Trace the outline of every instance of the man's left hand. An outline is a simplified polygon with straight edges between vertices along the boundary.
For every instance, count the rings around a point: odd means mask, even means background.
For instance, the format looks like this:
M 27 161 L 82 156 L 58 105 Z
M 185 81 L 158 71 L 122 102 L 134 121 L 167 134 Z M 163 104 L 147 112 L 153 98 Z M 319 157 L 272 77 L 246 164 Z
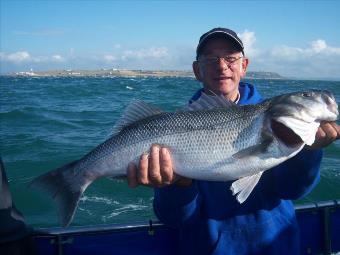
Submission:
M 335 122 L 322 122 L 319 127 L 317 132 L 316 135 L 314 143 L 311 146 L 307 146 L 308 148 L 313 149 L 318 149 L 323 148 L 327 146 L 333 142 L 338 139 L 340 139 L 340 126 Z

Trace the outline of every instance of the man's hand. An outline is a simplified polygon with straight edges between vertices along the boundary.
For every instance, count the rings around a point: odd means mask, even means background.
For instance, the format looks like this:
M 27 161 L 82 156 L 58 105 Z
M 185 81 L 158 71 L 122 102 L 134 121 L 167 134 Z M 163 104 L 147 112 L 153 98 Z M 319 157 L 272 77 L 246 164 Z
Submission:
M 326 147 L 334 141 L 338 139 L 340 139 L 340 126 L 336 124 L 338 123 L 332 122 L 322 122 L 316 134 L 316 137 L 314 142 L 311 146 L 307 146 L 307 148 L 312 149 L 318 149 Z
M 139 163 L 139 167 L 138 167 L 132 163 L 129 164 L 127 171 L 128 185 L 133 188 L 139 185 L 144 185 L 154 187 L 163 187 L 175 183 L 179 186 L 187 186 L 191 185 L 192 180 L 178 175 L 173 171 L 173 165 L 172 161 L 171 156 L 167 148 L 161 147 L 158 145 L 152 145 L 150 150 L 150 154 L 142 154 Z

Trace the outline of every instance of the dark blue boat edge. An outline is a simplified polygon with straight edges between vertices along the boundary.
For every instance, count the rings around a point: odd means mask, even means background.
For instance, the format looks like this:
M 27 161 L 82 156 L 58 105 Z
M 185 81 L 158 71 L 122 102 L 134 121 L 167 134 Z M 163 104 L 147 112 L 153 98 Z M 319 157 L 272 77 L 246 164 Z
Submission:
M 178 234 L 176 230 L 168 227 L 159 222 L 154 222 L 150 220 L 149 223 L 137 223 L 120 225 L 114 224 L 61 228 L 43 228 L 34 230 L 32 237 L 37 245 L 38 250 L 38 254 L 121 254 L 158 254 L 165 255 L 176 254 L 178 239 Z M 323 201 L 312 203 L 297 205 L 295 206 L 297 218 L 300 227 L 301 243 L 301 254 L 329 254 L 340 251 L 340 198 L 339 200 Z

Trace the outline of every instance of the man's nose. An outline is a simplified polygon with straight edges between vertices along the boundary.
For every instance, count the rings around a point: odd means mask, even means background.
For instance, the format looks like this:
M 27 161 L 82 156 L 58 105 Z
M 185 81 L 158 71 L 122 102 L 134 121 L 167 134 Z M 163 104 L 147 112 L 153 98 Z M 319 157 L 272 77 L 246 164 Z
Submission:
M 226 63 L 226 61 L 222 58 L 218 58 L 218 60 L 217 64 L 219 69 L 222 70 L 230 69 L 228 63 Z

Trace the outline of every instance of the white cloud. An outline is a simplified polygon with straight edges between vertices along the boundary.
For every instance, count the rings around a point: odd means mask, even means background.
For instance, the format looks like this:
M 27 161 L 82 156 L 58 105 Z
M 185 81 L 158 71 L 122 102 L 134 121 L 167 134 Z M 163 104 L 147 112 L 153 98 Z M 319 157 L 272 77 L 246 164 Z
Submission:
M 306 47 L 299 47 L 284 45 L 276 45 L 271 48 L 261 49 L 261 53 L 252 59 L 251 62 L 250 70 L 261 70 L 277 72 L 284 76 L 292 77 L 327 78 L 340 78 L 340 65 L 337 59 L 340 55 L 340 47 L 329 46 L 325 40 L 320 38 L 306 43 Z
M 259 54 L 259 50 L 254 47 L 256 40 L 255 32 L 250 32 L 252 31 L 245 30 L 243 33 L 239 34 L 238 35 L 242 41 L 245 49 L 245 53 L 247 56 L 254 57 Z
M 51 57 L 52 61 L 59 62 L 63 62 L 66 60 L 60 55 L 54 55 Z
M 20 51 L 16 52 L 7 54 L 2 52 L 0 56 L 0 60 L 2 61 L 11 63 L 15 64 L 34 63 L 38 63 L 57 62 L 64 62 L 65 58 L 58 54 L 55 54 L 51 56 L 32 56 L 29 52 L 25 51 Z
M 148 49 L 130 50 L 128 50 L 124 51 L 121 57 L 121 59 L 125 60 L 128 59 L 139 59 L 152 58 L 156 59 L 163 58 L 169 56 L 168 49 L 165 47 L 152 47 Z
M 30 61 L 31 59 L 31 58 L 30 54 L 26 51 L 21 51 L 17 52 L 10 54 L 6 56 L 6 55 L 4 56 L 5 60 L 8 60 L 10 62 L 18 63 L 26 61 Z
M 316 53 L 319 53 L 327 49 L 328 46 L 327 45 L 325 41 L 321 39 L 318 39 L 318 40 L 311 42 L 311 50 Z
M 299 59 L 299 55 L 300 57 L 302 53 L 303 55 L 303 50 L 299 48 L 286 46 L 287 45 L 279 45 L 281 46 L 276 46 L 270 50 L 270 56 L 274 58 L 280 59 L 284 59 L 288 60 L 289 59 L 294 60 Z
M 299 77 L 317 77 L 340 78 L 340 63 L 336 60 L 340 55 L 340 47 L 329 45 L 325 39 L 319 38 L 309 42 L 306 42 L 306 47 L 299 47 L 292 45 L 283 44 L 265 48 L 266 47 L 258 47 L 256 35 L 254 31 L 245 30 L 244 32 L 239 34 L 239 36 L 243 42 L 245 47 L 245 53 L 250 59 L 250 63 L 249 70 L 258 71 L 270 71 L 277 72 L 284 76 Z
M 115 56 L 111 55 L 104 55 L 104 57 L 103 57 L 105 61 L 111 63 L 109 62 L 113 62 L 117 60 L 117 58 Z
M 339 55 L 340 57 L 340 47 L 334 47 L 328 46 L 325 40 L 321 39 L 316 40 L 309 43 L 310 46 L 306 48 L 293 47 L 284 45 L 274 47 L 271 51 L 271 55 L 274 57 L 280 58 L 284 60 L 292 60 L 312 58 L 317 57 L 319 58 L 328 57 L 331 55 Z

